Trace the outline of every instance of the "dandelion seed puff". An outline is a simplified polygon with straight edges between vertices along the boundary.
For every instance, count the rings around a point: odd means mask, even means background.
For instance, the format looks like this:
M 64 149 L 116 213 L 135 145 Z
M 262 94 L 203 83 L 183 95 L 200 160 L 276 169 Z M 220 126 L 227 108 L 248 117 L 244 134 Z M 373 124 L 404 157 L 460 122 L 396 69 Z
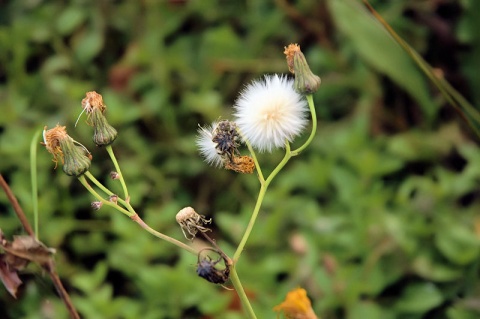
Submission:
M 218 124 L 215 121 L 211 126 L 199 127 L 198 131 L 198 135 L 196 140 L 196 144 L 198 147 L 201 154 L 204 158 L 207 163 L 215 167 L 219 167 L 223 166 L 223 160 L 222 156 L 218 153 L 216 147 L 218 144 L 212 141 L 213 137 L 213 133 Z
M 254 148 L 262 152 L 265 151 L 270 152 L 275 148 L 280 148 L 284 147 L 286 141 L 292 142 L 294 138 L 300 134 L 305 127 L 307 123 L 306 115 L 308 111 L 307 103 L 303 96 L 296 92 L 293 87 L 293 81 L 284 76 L 274 75 L 266 75 L 263 80 L 254 81 L 245 88 L 235 103 L 234 107 L 237 126 L 238 126 L 243 137 L 249 141 Z

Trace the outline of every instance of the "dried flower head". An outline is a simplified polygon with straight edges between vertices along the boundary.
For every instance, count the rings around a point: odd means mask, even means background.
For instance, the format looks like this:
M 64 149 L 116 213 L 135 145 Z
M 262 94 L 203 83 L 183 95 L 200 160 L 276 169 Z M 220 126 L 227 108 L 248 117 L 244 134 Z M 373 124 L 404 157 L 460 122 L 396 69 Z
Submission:
M 118 134 L 115 128 L 112 127 L 108 122 L 104 114 L 107 108 L 103 101 L 103 99 L 101 95 L 94 91 L 86 92 L 86 97 L 82 101 L 82 108 L 87 114 L 90 121 L 89 123 L 94 127 L 94 141 L 97 146 L 103 146 L 111 144 L 116 138 Z
M 67 134 L 66 127 L 57 125 L 57 126 L 49 130 L 45 127 L 43 133 L 44 144 L 48 152 L 49 152 L 53 155 L 53 159 L 56 168 L 59 160 L 63 166 L 63 170 L 67 175 L 74 176 L 80 176 L 88 170 L 91 164 L 90 154 L 84 146 L 74 140 Z
M 222 284 L 226 283 L 229 278 L 230 270 L 228 266 L 228 262 L 223 255 L 216 250 L 212 248 L 205 248 L 199 252 L 198 256 L 197 271 L 197 275 L 212 283 L 218 284 Z M 205 250 L 211 250 L 217 252 L 220 256 L 216 261 L 212 260 L 210 256 L 206 255 L 205 257 L 201 258 L 201 253 Z M 225 269 L 219 269 L 215 267 L 222 259 L 225 265 Z
M 286 55 L 287 63 L 290 72 L 295 74 L 295 78 L 294 87 L 297 92 L 301 94 L 311 94 L 317 91 L 321 83 L 321 79 L 317 75 L 313 74 L 298 44 L 291 44 L 285 48 L 284 54 Z
M 216 147 L 217 153 L 227 160 L 232 161 L 233 157 L 238 153 L 237 149 L 239 145 L 240 137 L 237 128 L 236 123 L 231 121 L 223 120 L 218 122 L 213 131 L 212 142 L 216 143 Z
M 304 288 L 298 288 L 289 292 L 286 297 L 285 301 L 278 305 L 273 308 L 274 311 L 279 312 L 283 312 L 287 319 L 318 319 L 313 310 L 311 306 L 311 303 Z
M 82 103 L 82 107 L 88 115 L 89 114 L 95 109 L 97 109 L 104 113 L 106 109 L 106 106 L 103 101 L 103 97 L 95 91 L 91 91 L 86 93 L 86 97 L 82 100 L 81 105 Z
M 284 76 L 275 75 L 271 76 L 266 75 L 263 81 L 254 81 L 247 86 L 235 103 L 235 111 L 236 122 L 243 138 L 249 141 L 253 147 L 261 151 L 266 151 L 270 152 L 275 148 L 285 147 L 286 140 L 290 142 L 301 133 L 307 123 L 306 114 L 308 110 L 307 104 L 303 96 L 297 93 L 293 88 L 293 81 L 288 79 Z
M 253 158 L 249 156 L 236 156 L 232 158 L 232 160 L 225 163 L 225 168 L 236 172 L 246 174 L 252 174 L 255 168 L 255 164 Z
M 177 213 L 176 218 L 177 223 L 179 224 L 186 239 L 190 240 L 194 239 L 198 231 L 203 232 L 212 231 L 202 225 L 211 223 L 212 219 L 206 219 L 206 217 L 197 213 L 192 207 L 185 207 Z

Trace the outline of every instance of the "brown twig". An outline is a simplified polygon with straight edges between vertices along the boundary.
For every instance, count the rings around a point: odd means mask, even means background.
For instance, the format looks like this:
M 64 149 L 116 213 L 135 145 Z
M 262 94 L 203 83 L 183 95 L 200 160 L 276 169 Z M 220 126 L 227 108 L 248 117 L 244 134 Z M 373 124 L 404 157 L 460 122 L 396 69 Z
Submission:
M 35 234 L 26 217 L 15 196 L 11 190 L 9 186 L 5 180 L 2 174 L 0 174 L 0 184 L 12 205 L 13 208 L 24 229 L 30 236 L 35 237 Z
M 57 292 L 64 303 L 72 319 L 81 319 L 75 307 L 72 302 L 68 293 L 65 289 L 56 271 L 53 259 L 51 258 L 48 262 L 41 265 L 43 269 L 47 271 L 55 287 Z M 35 234 L 15 196 L 11 190 L 8 184 L 4 179 L 2 174 L 0 174 L 0 184 L 12 205 L 17 216 L 28 235 L 35 239 Z

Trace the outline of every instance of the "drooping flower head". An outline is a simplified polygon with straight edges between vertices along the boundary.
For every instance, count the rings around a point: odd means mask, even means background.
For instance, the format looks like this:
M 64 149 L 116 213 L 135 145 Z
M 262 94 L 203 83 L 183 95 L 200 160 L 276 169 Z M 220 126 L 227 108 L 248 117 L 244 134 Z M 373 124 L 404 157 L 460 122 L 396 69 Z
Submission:
M 70 176 L 79 176 L 86 172 L 89 168 L 91 163 L 90 154 L 84 146 L 74 140 L 67 134 L 66 127 L 57 125 L 57 126 L 49 130 L 45 127 L 43 132 L 44 144 L 48 152 L 49 152 L 54 156 L 53 160 L 55 163 L 55 169 L 59 161 L 60 161 L 63 166 L 63 171 Z
M 235 112 L 236 122 L 243 137 L 251 143 L 252 147 L 260 151 L 265 151 L 270 152 L 275 148 L 280 148 L 285 146 L 286 141 L 292 142 L 295 137 L 299 135 L 307 124 L 306 114 L 308 111 L 307 103 L 303 96 L 295 91 L 293 87 L 293 80 L 289 80 L 286 76 L 272 75 L 266 75 L 263 80 L 256 80 L 247 86 L 236 101 L 234 106 Z
M 116 139 L 117 135 L 116 129 L 111 126 L 108 122 L 104 114 L 106 110 L 106 105 L 104 104 L 102 96 L 95 91 L 91 91 L 86 93 L 86 97 L 82 101 L 82 107 L 87 114 L 90 120 L 91 120 L 91 124 L 94 128 L 94 141 L 97 146 L 103 146 L 111 144 Z
M 310 300 L 307 295 L 306 290 L 302 288 L 298 288 L 289 292 L 286 297 L 284 301 L 280 304 L 274 307 L 273 310 L 277 312 L 283 312 L 287 319 L 317 319 L 317 317 L 312 309 Z

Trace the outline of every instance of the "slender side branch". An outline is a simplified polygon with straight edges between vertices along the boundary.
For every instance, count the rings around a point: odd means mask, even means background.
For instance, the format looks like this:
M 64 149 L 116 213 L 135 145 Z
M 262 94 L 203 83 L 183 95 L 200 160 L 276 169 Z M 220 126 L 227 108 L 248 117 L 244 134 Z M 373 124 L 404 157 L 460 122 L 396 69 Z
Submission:
M 312 94 L 311 94 L 306 95 L 306 96 L 310 111 L 312 118 L 312 130 L 309 137 L 305 143 L 297 149 L 291 152 L 291 156 L 296 156 L 302 151 L 310 144 L 314 137 L 316 133 L 317 127 L 317 121 L 315 108 Z
M 286 164 L 292 156 L 290 150 L 290 146 L 288 142 L 286 142 L 286 152 L 284 157 L 282 160 L 272 172 L 261 186 L 253 212 L 244 234 L 233 256 L 234 264 L 238 261 L 243 250 L 250 235 L 255 223 L 267 189 L 269 185 L 273 179 L 278 173 Z
M 128 190 L 122 173 L 119 165 L 117 161 L 112 148 L 111 145 L 107 145 L 106 148 L 107 151 L 111 159 L 114 164 L 116 170 L 120 177 L 120 181 L 123 189 L 126 202 L 130 202 L 128 201 L 130 200 Z
M 37 153 L 38 139 L 43 130 L 38 130 L 34 135 L 30 145 L 30 166 L 31 174 L 32 196 L 32 200 L 34 221 L 34 225 L 35 239 L 38 240 L 39 232 L 38 225 L 39 227 L 39 222 L 38 217 L 39 219 L 38 202 L 38 194 L 37 171 L 37 166 L 36 155 Z

